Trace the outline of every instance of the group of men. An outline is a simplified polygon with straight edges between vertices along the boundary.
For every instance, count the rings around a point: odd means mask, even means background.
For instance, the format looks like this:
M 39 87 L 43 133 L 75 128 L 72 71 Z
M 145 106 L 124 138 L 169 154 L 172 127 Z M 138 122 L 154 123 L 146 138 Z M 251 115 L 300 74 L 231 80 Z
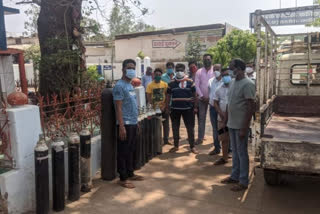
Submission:
M 194 61 L 189 63 L 189 74 L 187 74 L 185 65 L 180 63 L 175 64 L 169 61 L 166 65 L 166 72 L 159 68 L 155 69 L 153 73 L 151 68 L 147 69 L 146 74 L 142 79 L 142 83 L 146 90 L 148 103 L 155 108 L 160 108 L 164 119 L 163 126 L 163 136 L 164 144 L 169 144 L 169 117 L 171 120 L 174 145 L 169 151 L 173 153 L 179 151 L 180 129 L 181 116 L 187 130 L 190 151 L 195 154 L 199 154 L 195 146 L 202 144 L 205 138 L 205 133 L 207 112 L 209 108 L 211 122 L 213 129 L 214 149 L 208 154 L 213 155 L 219 155 L 221 151 L 220 141 L 222 146 L 222 157 L 213 164 L 218 165 L 227 163 L 231 149 L 232 151 L 232 170 L 231 175 L 220 182 L 228 184 L 236 184 L 231 188 L 234 192 L 244 190 L 248 187 L 249 161 L 247 148 L 250 122 L 254 112 L 255 88 L 255 83 L 246 76 L 246 64 L 240 59 L 232 60 L 228 69 L 222 69 L 220 64 L 213 65 L 211 55 L 206 53 L 203 57 L 203 68 L 197 70 L 197 65 Z M 135 175 L 133 171 L 133 157 L 138 115 L 136 97 L 133 86 L 129 83 L 135 76 L 135 60 L 128 59 L 123 62 L 123 78 L 118 81 L 113 90 L 113 95 L 116 108 L 116 113 L 119 132 L 118 151 L 118 171 L 120 175 L 120 185 L 127 188 L 135 188 L 129 180 L 143 180 L 143 177 Z M 194 129 L 196 115 L 198 119 L 198 140 L 195 141 Z

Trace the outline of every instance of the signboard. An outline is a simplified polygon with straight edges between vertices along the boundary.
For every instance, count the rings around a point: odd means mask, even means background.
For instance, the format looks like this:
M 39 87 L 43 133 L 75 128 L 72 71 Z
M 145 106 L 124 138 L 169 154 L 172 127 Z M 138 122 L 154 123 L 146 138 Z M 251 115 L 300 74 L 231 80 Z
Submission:
M 283 9 L 271 10 L 261 11 L 261 15 L 270 26 L 275 26 L 296 25 L 303 25 L 312 23 L 314 20 L 320 17 L 320 7 L 319 5 L 315 5 L 313 6 L 300 7 L 292 8 L 287 8 Z M 250 24 L 251 28 L 254 28 L 254 21 L 255 13 L 251 13 L 250 16 Z
M 103 70 L 112 70 L 112 65 L 104 65 L 103 68 Z
M 175 39 L 171 40 L 152 40 L 152 48 L 171 48 L 175 49 L 177 47 L 182 43 L 180 42 Z

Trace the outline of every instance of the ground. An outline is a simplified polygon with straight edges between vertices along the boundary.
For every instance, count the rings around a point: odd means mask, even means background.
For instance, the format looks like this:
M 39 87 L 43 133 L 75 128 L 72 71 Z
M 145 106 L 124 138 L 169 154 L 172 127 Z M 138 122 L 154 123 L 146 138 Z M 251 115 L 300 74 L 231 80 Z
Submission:
M 208 120 L 207 122 L 206 140 L 203 145 L 197 147 L 200 152 L 198 155 L 191 154 L 186 140 L 186 134 L 182 129 L 181 150 L 175 154 L 167 153 L 171 146 L 165 146 L 163 154 L 155 158 L 136 173 L 145 176 L 146 180 L 141 182 L 135 182 L 136 188 L 132 190 L 122 188 L 115 183 L 118 181 L 109 182 L 99 179 L 99 175 L 93 182 L 93 191 L 83 195 L 79 201 L 68 204 L 64 213 L 73 214 L 97 214 L 101 213 L 132 214 L 203 214 L 207 213 L 222 214 L 275 214 L 279 213 L 284 214 L 307 214 L 320 213 L 320 205 L 319 201 L 320 191 L 320 181 L 312 178 L 301 178 L 287 177 L 288 184 L 276 187 L 267 186 L 264 182 L 262 169 L 253 167 L 254 163 L 251 160 L 251 182 L 247 191 L 239 193 L 230 192 L 230 185 L 223 185 L 219 181 L 230 174 L 231 168 L 231 161 L 225 166 L 213 166 L 213 161 L 219 158 L 206 155 L 212 147 L 212 139 L 211 135 L 212 131 Z

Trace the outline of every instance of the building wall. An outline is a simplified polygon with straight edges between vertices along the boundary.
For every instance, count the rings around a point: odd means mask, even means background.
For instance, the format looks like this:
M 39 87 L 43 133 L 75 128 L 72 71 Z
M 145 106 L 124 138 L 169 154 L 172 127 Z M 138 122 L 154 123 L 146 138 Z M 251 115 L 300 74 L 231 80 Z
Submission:
M 178 61 L 183 61 L 186 54 L 186 45 L 188 37 L 189 32 L 182 32 L 184 33 L 170 34 L 150 35 L 127 39 L 121 39 L 115 40 L 115 48 L 116 62 L 120 62 L 128 58 L 135 58 L 140 50 L 146 55 L 150 57 L 153 62 Z M 223 37 L 224 33 L 224 28 L 219 29 L 196 31 L 199 33 L 203 51 L 204 51 L 210 47 L 216 45 L 217 41 Z M 160 47 L 162 46 L 168 46 L 166 47 Z

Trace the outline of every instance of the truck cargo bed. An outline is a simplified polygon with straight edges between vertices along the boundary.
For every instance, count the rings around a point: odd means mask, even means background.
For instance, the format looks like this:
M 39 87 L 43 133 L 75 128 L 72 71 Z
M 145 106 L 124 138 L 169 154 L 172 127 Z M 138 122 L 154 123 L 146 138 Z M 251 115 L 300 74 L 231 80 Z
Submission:
M 320 117 L 310 117 L 278 115 L 273 115 L 271 120 L 268 124 L 263 135 L 268 138 L 273 138 L 285 140 L 294 140 L 306 142 L 320 142 Z
M 280 115 L 273 115 L 271 120 L 267 125 L 261 144 L 261 164 L 262 168 L 305 174 L 320 174 L 320 117 L 304 117 Z

